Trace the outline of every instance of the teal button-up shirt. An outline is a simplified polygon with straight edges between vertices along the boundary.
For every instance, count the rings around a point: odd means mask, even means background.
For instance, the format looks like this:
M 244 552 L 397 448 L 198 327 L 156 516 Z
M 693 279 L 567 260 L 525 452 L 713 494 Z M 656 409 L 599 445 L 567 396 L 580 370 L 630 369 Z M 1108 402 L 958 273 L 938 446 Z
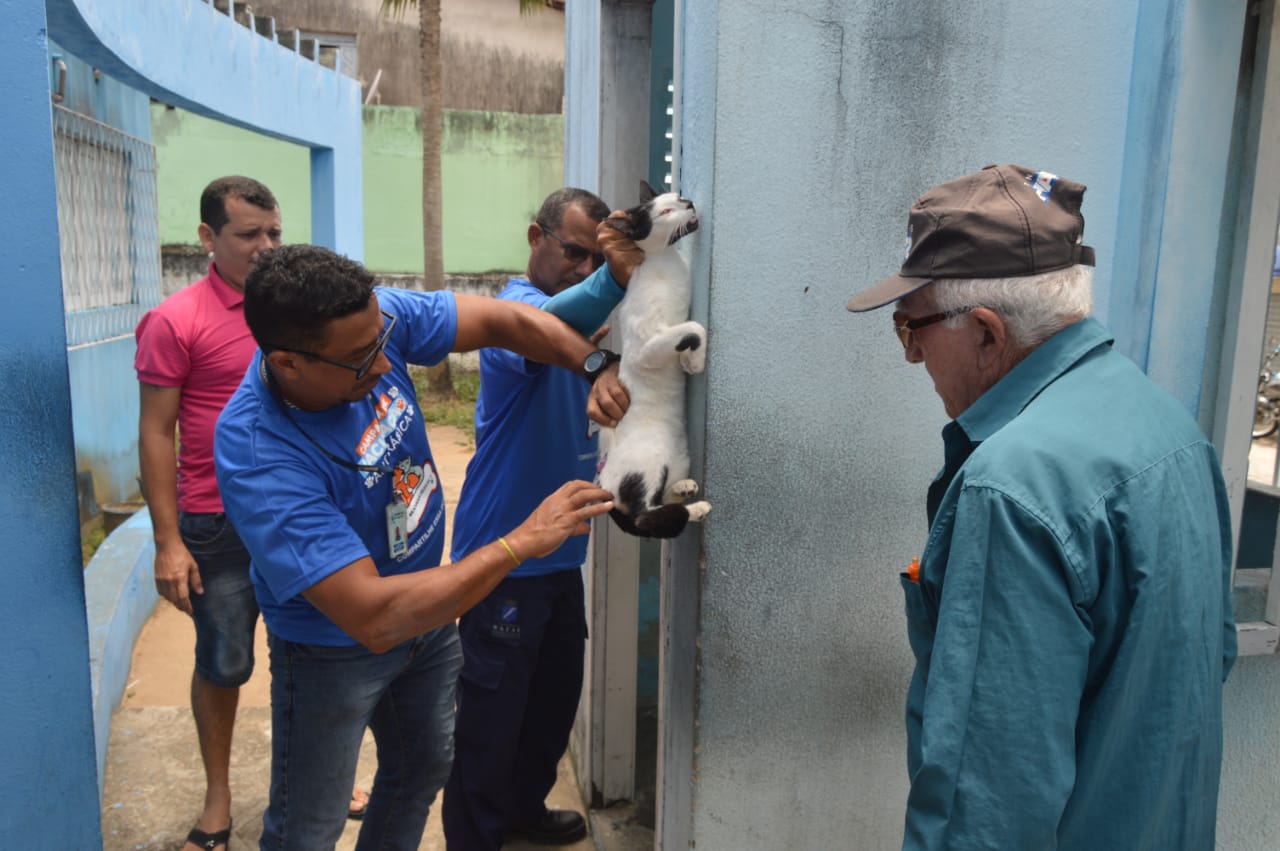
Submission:
M 930 529 L 918 584 L 903 575 L 909 636 L 917 660 L 907 704 L 909 795 L 904 843 L 906 849 L 1160 849 L 1213 849 L 1222 742 L 1222 684 L 1237 649 L 1230 607 L 1231 534 L 1227 500 L 1216 453 L 1185 410 L 1117 352 L 1103 326 L 1088 318 L 1053 335 L 944 429 L 945 465 L 928 494 Z

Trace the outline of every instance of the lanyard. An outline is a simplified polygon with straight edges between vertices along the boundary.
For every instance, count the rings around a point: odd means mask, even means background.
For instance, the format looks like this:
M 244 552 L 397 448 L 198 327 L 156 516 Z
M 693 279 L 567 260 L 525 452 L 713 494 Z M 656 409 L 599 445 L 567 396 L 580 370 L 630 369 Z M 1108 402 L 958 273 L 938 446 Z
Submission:
M 358 464 L 339 457 L 318 443 L 294 418 L 290 412 L 290 405 L 283 397 L 275 383 L 274 377 L 266 365 L 264 357 L 260 361 L 260 375 L 270 392 L 277 402 L 285 416 L 297 431 L 301 434 L 318 450 L 335 463 L 343 467 L 360 472 L 376 472 L 386 474 L 393 474 L 395 468 L 391 466 Z

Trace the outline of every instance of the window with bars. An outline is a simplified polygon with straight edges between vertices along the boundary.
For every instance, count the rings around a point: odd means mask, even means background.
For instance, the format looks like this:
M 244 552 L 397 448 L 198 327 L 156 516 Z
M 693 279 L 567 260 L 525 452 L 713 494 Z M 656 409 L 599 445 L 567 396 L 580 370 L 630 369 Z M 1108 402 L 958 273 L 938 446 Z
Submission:
M 155 153 L 152 145 L 79 113 L 54 104 L 53 115 L 57 207 L 68 346 L 93 343 L 132 333 L 143 313 L 161 300 Z

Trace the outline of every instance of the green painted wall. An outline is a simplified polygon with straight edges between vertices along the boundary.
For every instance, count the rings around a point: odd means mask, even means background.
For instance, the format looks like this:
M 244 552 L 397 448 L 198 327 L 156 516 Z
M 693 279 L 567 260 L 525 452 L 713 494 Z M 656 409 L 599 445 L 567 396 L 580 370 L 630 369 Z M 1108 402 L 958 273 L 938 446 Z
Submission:
M 528 258 L 524 232 L 543 197 L 563 184 L 563 116 L 445 111 L 442 152 L 445 271 L 456 274 L 523 270 Z M 225 174 L 244 174 L 265 182 L 280 199 L 286 242 L 310 242 L 309 150 L 158 104 L 152 104 L 152 134 L 157 153 L 160 236 L 162 244 L 196 244 L 199 193 L 210 180 Z M 421 224 L 421 136 L 419 112 L 411 107 L 364 107 L 363 161 L 365 264 L 376 272 L 422 273 Z
M 199 194 L 211 180 L 224 175 L 241 174 L 261 181 L 269 186 L 280 202 L 285 239 L 291 242 L 310 242 L 310 185 L 309 153 L 307 148 L 277 140 L 159 103 L 151 103 L 152 142 L 156 147 L 157 169 L 157 203 L 161 244 L 198 244 Z

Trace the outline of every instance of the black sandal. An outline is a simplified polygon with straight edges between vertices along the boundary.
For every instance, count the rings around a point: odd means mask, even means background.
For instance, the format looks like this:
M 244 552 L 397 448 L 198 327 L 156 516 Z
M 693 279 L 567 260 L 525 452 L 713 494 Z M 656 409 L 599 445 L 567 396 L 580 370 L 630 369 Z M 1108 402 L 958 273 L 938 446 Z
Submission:
M 194 827 L 186 837 L 186 842 L 194 844 L 206 851 L 212 851 L 219 846 L 223 846 L 225 851 L 229 851 L 229 842 L 232 831 L 232 826 L 229 820 L 228 826 L 224 829 L 213 833 L 209 833 Z

